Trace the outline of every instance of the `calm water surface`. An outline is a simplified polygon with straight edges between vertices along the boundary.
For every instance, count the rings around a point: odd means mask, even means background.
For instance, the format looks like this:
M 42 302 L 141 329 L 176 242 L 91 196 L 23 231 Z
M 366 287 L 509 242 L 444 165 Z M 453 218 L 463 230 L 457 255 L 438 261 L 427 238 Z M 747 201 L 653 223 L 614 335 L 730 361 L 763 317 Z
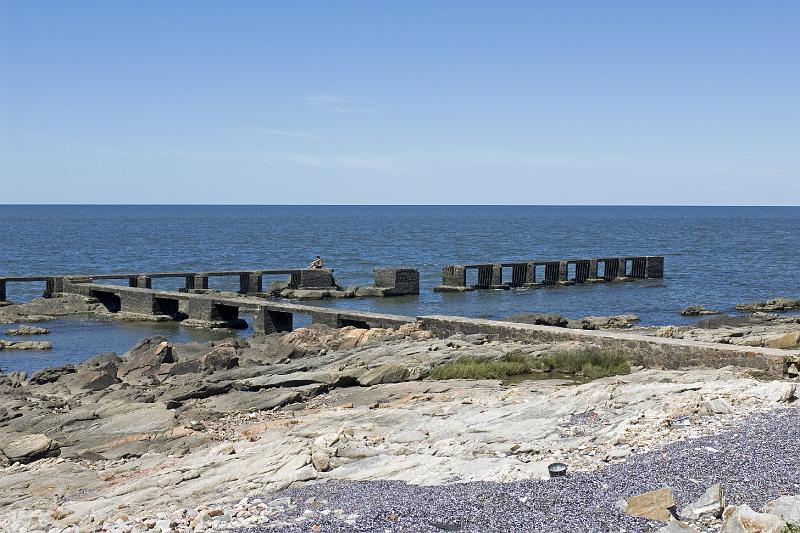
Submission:
M 372 269 L 377 266 L 414 266 L 421 271 L 420 297 L 340 300 L 321 304 L 409 315 L 436 313 L 498 318 L 525 311 L 552 312 L 572 317 L 632 313 L 640 316 L 644 324 L 681 323 L 680 309 L 693 303 L 730 311 L 735 303 L 781 295 L 800 297 L 800 207 L 720 207 L 457 206 L 0 206 L 0 275 L 173 270 L 209 270 L 239 268 L 295 268 L 306 264 L 319 253 L 334 270 L 339 284 L 370 284 Z M 458 263 L 648 254 L 666 256 L 664 279 L 631 283 L 586 285 L 536 290 L 484 291 L 461 294 L 435 294 L 430 289 L 439 282 L 443 265 Z M 210 335 L 174 325 L 128 325 L 69 318 L 50 323 L 54 350 L 49 353 L 0 353 L 0 368 L 9 372 L 77 361 L 103 351 L 124 351 L 139 338 L 158 332 L 178 342 Z M 42 286 L 9 284 L 9 299 L 22 301 L 39 295 Z M 211 279 L 212 288 L 237 289 L 236 280 Z M 154 287 L 176 289 L 180 280 L 154 280 Z

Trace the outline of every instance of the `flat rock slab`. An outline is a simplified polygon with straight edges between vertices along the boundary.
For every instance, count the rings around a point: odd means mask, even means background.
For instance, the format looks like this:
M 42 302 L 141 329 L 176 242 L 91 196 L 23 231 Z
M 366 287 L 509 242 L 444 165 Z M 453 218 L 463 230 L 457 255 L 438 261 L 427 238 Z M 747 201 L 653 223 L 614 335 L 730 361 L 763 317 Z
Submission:
M 675 507 L 676 503 L 673 492 L 671 488 L 667 487 L 628 498 L 624 511 L 630 516 L 641 517 L 667 522 L 672 518 L 672 511 Z
M 6 444 L 0 445 L 0 449 L 5 456 L 12 462 L 28 463 L 40 459 L 47 457 L 54 457 L 60 455 L 60 445 L 52 439 L 42 434 L 32 434 L 21 437 Z

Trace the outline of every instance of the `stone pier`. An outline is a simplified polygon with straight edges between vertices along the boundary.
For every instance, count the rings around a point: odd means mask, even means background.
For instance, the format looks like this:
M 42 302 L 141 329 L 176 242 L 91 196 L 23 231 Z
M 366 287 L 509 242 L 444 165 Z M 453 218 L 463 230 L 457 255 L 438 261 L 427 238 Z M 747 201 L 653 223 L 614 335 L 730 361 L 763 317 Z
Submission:
M 628 256 L 624 257 L 577 259 L 567 259 L 555 261 L 533 261 L 502 263 L 458 265 L 450 265 L 442 268 L 442 284 L 433 288 L 437 292 L 459 292 L 478 289 L 490 289 L 516 287 L 536 288 L 546 286 L 621 280 L 663 278 L 664 257 L 659 256 Z M 468 286 L 467 274 L 470 269 L 477 270 L 477 283 Z M 503 279 L 503 267 L 511 269 L 511 279 L 507 284 Z M 541 280 L 537 274 L 537 267 L 544 271 Z M 573 266 L 575 273 L 570 273 Z

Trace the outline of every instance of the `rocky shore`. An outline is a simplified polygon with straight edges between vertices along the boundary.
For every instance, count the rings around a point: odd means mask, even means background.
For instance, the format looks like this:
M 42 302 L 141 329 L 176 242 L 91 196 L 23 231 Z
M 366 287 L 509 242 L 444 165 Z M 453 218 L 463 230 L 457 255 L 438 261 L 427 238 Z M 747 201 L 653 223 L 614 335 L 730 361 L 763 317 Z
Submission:
M 103 353 L 78 364 L 26 373 L 0 374 L 0 529 L 13 532 L 134 531 L 516 531 L 655 531 L 666 524 L 628 516 L 618 502 L 664 486 L 672 487 L 679 508 L 694 501 L 716 482 L 725 487 L 729 505 L 747 504 L 756 509 L 783 494 L 797 494 L 798 448 L 797 379 L 760 376 L 742 368 L 631 369 L 630 373 L 586 382 L 584 378 L 537 373 L 506 380 L 431 380 L 431 369 L 461 360 L 505 361 L 511 355 L 532 360 L 585 348 L 574 342 L 533 345 L 494 341 L 482 335 L 456 335 L 443 340 L 413 324 L 394 329 L 331 328 L 318 325 L 285 333 L 207 343 L 173 344 L 160 337 L 145 338 L 125 354 Z M 69 297 L 58 304 L 44 300 L 0 309 L 4 320 L 100 312 L 90 300 Z M 738 340 L 799 330 L 794 319 L 754 316 Z M 728 335 L 730 325 L 675 329 L 682 335 Z M 631 327 L 632 319 L 575 322 L 577 328 Z M 724 531 L 721 519 L 686 520 L 699 531 Z M 557 461 L 568 465 L 568 477 L 548 480 L 548 465 Z

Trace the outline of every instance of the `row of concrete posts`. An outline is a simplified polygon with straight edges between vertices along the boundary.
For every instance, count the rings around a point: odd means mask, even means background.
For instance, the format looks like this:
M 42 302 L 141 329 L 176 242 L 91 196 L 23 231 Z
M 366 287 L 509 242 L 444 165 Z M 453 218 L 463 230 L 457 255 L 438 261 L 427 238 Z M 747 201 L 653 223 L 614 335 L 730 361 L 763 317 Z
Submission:
M 459 265 L 452 265 L 442 268 L 442 284 L 433 288 L 436 292 L 458 292 L 477 289 L 503 289 L 519 287 L 535 288 L 545 286 L 621 280 L 663 278 L 664 260 L 663 256 L 636 256 L 624 257 L 538 261 Z M 468 283 L 468 270 L 476 270 L 475 283 Z M 504 269 L 510 270 L 510 280 L 504 282 L 503 275 Z

